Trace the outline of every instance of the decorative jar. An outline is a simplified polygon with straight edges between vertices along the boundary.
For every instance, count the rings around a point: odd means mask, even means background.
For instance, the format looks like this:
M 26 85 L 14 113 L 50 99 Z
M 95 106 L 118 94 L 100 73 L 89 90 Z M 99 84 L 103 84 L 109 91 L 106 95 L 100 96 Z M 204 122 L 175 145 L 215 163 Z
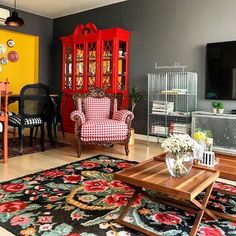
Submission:
M 175 177 L 179 177 L 187 175 L 190 171 L 192 167 L 193 163 L 193 154 L 190 152 L 184 153 L 180 153 L 174 154 L 170 152 L 169 151 L 166 155 L 166 164 L 171 176 Z

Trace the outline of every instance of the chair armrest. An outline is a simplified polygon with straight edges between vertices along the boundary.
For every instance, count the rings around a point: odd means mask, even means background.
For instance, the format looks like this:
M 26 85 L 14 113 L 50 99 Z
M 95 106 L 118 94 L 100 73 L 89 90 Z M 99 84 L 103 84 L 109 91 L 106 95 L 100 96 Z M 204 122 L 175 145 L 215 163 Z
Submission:
M 73 111 L 70 115 L 71 120 L 75 121 L 79 121 L 81 125 L 85 123 L 85 115 L 81 112 L 78 111 L 78 110 L 74 110 L 76 111 Z
M 131 122 L 134 118 L 134 115 L 131 111 L 127 110 L 122 110 L 115 112 L 113 115 L 112 119 L 115 120 L 121 121 L 125 123 L 127 123 L 127 119 L 129 119 Z

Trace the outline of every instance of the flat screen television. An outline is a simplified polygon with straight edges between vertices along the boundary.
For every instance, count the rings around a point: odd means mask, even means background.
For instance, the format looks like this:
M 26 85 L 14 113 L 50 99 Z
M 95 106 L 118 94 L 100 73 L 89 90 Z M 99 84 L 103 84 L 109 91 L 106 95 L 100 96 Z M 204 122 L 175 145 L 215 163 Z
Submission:
M 226 42 L 211 43 L 207 44 L 206 53 L 206 99 L 236 100 L 236 41 L 230 41 Z

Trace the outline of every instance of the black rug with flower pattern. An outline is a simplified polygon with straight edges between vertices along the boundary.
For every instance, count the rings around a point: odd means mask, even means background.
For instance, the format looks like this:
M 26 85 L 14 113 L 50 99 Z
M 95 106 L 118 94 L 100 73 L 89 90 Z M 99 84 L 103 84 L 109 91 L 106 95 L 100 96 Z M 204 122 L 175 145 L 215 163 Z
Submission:
M 9 181 L 0 183 L 0 226 L 6 229 L 16 235 L 25 236 L 110 236 L 114 235 L 121 236 L 128 236 L 141 235 L 117 224 L 115 220 L 119 216 L 121 207 L 127 204 L 128 200 L 133 193 L 133 189 L 117 180 L 113 180 L 113 173 L 137 163 L 102 155 L 98 155 L 88 159 L 80 161 L 26 176 Z M 125 218 L 126 221 L 131 222 L 158 234 L 164 236 L 188 236 L 194 221 L 194 215 L 178 209 L 151 201 L 141 195 L 139 195 L 129 213 Z M 210 200 L 211 208 L 217 209 L 228 214 L 236 215 L 236 187 L 219 183 L 217 183 L 216 188 L 227 190 L 228 194 L 216 192 L 213 193 Z M 201 222 L 197 235 L 206 236 L 219 236 L 223 235 L 232 236 L 236 235 L 236 223 L 221 219 L 217 221 Z

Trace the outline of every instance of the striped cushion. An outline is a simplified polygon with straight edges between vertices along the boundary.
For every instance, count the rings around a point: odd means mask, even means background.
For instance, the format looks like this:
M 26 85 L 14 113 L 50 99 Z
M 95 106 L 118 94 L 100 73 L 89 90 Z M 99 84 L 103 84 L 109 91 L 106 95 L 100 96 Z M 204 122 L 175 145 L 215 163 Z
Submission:
M 109 119 L 110 111 L 110 99 L 106 97 L 100 98 L 86 97 L 88 98 L 84 99 L 85 115 L 87 120 L 94 120 Z
M 128 128 L 126 124 L 122 122 L 114 120 L 109 119 L 105 119 L 103 120 L 94 120 L 86 121 L 83 125 L 81 130 L 81 134 L 82 140 L 87 141 L 93 140 L 94 141 L 116 140 L 120 140 L 128 138 L 127 137 Z
M 37 118 L 25 118 L 25 122 L 24 124 L 25 126 L 36 125 L 41 125 L 43 124 L 43 120 L 39 117 L 35 117 Z M 22 125 L 21 122 L 21 116 L 19 115 L 15 115 L 17 116 L 10 116 L 8 119 L 8 124 L 14 126 L 18 126 Z
M 17 114 L 16 113 L 9 111 L 8 112 L 8 116 L 12 116 Z M 4 111 L 0 111 L 0 116 L 4 116 L 5 114 L 5 112 Z

